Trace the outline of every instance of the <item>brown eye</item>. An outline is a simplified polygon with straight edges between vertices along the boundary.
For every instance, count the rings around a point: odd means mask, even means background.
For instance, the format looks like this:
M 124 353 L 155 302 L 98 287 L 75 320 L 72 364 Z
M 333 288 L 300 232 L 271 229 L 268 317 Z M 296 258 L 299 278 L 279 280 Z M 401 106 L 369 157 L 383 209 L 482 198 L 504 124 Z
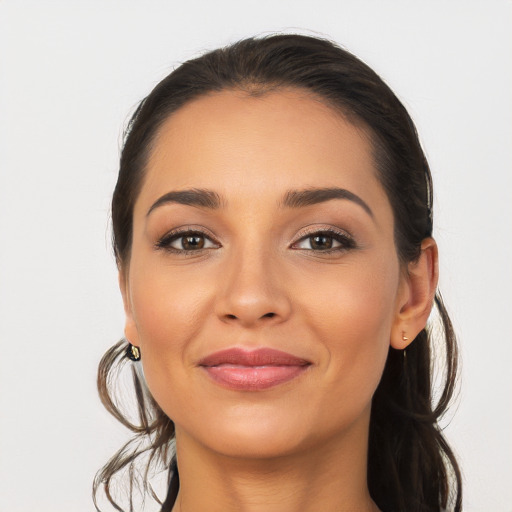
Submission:
M 200 235 L 192 235 L 188 236 L 184 236 L 176 240 L 181 241 L 181 248 L 185 250 L 189 250 L 202 249 L 205 244 L 205 238 Z
M 209 236 L 201 232 L 191 231 L 184 231 L 176 233 L 170 233 L 166 235 L 155 244 L 158 249 L 165 249 L 171 252 L 182 253 L 205 250 L 208 249 L 218 248 L 221 246 L 212 240 Z
M 294 249 L 298 249 L 318 252 L 325 251 L 342 251 L 354 248 L 356 245 L 353 239 L 348 235 L 335 231 L 318 231 L 303 237 L 291 246 Z
M 313 250 L 320 250 L 331 249 L 333 245 L 333 238 L 329 236 L 323 235 L 317 235 L 310 237 L 310 245 Z

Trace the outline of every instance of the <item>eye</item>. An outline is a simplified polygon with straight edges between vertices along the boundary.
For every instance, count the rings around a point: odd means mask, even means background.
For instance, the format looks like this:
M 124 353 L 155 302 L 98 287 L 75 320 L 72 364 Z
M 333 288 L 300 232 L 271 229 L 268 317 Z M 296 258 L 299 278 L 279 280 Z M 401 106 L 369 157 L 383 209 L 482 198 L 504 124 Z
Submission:
M 194 252 L 206 249 L 218 248 L 220 245 L 204 233 L 200 231 L 186 230 L 187 231 L 173 232 L 168 233 L 155 244 L 157 248 L 179 253 L 187 253 Z
M 349 235 L 339 232 L 331 230 L 323 230 L 310 233 L 307 235 L 302 237 L 296 242 L 292 246 L 293 249 L 309 250 L 318 252 L 319 251 L 327 252 L 347 250 L 355 247 L 355 242 Z

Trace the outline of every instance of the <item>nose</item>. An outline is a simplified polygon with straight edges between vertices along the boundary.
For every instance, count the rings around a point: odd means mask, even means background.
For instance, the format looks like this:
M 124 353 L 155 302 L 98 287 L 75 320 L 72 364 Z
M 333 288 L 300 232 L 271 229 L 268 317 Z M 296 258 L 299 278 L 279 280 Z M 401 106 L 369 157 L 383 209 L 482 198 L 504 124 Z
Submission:
M 216 314 L 221 321 L 236 324 L 248 328 L 284 322 L 290 317 L 292 307 L 286 288 L 283 273 L 279 271 L 277 258 L 263 251 L 257 253 L 233 255 L 222 272 L 221 282 L 216 299 Z

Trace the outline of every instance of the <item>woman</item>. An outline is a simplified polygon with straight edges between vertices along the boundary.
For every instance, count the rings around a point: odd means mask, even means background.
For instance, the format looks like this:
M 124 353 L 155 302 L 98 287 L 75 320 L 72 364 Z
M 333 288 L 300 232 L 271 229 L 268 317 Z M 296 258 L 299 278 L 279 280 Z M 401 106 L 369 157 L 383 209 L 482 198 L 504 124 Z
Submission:
M 131 490 L 137 481 L 138 456 L 149 455 L 142 477 L 146 492 L 150 468 L 160 465 L 169 471 L 169 487 L 161 511 L 420 511 L 461 510 L 461 479 L 457 463 L 437 424 L 452 395 L 456 371 L 456 343 L 451 324 L 437 291 L 437 248 L 432 236 L 432 178 L 410 117 L 393 93 L 371 69 L 347 52 L 327 41 L 294 34 L 245 40 L 183 64 L 161 82 L 141 104 L 129 124 L 112 205 L 114 245 L 126 315 L 125 340 L 108 350 L 99 367 L 99 390 L 106 408 L 137 435 L 97 474 L 95 493 L 102 484 L 112 504 L 111 482 L 115 473 L 127 467 Z M 438 404 L 431 404 L 431 339 L 426 324 L 434 301 L 437 306 L 446 353 L 445 383 Z M 130 422 L 116 405 L 111 388 L 117 369 L 131 358 L 140 422 Z M 144 377 L 137 371 L 141 360 Z

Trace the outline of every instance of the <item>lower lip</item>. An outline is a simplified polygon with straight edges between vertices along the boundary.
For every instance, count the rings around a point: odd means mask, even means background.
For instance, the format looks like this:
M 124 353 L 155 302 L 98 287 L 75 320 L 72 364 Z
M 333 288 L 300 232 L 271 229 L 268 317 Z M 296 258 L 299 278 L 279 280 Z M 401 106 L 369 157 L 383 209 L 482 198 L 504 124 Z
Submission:
M 280 366 L 256 366 L 218 365 L 220 366 L 203 367 L 212 379 L 226 387 L 237 390 L 251 391 L 262 390 L 270 388 L 291 380 L 297 377 L 305 371 L 309 365 L 291 366 L 286 365 Z

